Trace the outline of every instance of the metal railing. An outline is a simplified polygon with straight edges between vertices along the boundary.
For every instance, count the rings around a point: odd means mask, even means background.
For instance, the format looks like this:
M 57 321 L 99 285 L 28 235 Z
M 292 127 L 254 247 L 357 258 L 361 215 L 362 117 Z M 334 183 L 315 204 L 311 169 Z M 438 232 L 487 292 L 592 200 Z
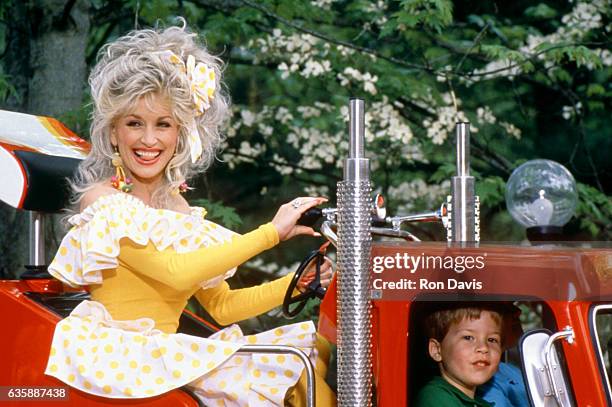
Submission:
M 316 407 L 316 394 L 314 372 L 314 368 L 309 358 L 306 353 L 299 349 L 294 347 L 283 345 L 242 345 L 236 353 L 259 353 L 282 354 L 292 354 L 298 357 L 304 364 L 306 371 L 307 388 L 306 391 L 306 403 L 307 407 Z

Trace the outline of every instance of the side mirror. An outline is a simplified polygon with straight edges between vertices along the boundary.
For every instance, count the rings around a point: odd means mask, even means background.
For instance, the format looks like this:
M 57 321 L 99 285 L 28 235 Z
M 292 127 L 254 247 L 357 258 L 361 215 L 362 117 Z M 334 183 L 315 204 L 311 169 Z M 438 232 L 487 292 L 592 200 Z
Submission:
M 553 333 L 545 329 L 536 330 L 525 333 L 519 343 L 524 378 L 531 406 L 536 407 L 569 407 L 574 405 L 569 382 L 560 361 L 562 357 L 558 352 L 554 343 L 559 340 L 566 340 L 569 344 L 573 343 L 574 333 L 570 326 L 561 331 Z

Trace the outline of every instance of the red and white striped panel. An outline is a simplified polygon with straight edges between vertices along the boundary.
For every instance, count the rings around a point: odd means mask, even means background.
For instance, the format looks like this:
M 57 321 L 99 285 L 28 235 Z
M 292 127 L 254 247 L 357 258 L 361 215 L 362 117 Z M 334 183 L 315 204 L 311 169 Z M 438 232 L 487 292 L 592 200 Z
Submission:
M 16 208 L 20 208 L 27 192 L 27 180 L 25 172 L 20 163 L 14 154 L 15 150 L 32 151 L 48 155 L 83 159 L 88 153 L 90 149 L 89 143 L 79 137 L 56 119 L 0 110 L 0 200 Z

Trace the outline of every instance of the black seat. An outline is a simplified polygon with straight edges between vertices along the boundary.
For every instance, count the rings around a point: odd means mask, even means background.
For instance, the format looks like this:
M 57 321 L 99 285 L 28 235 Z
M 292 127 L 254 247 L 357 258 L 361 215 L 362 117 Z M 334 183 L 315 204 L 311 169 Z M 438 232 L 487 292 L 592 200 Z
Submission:
M 32 292 L 25 292 L 24 294 L 29 298 L 43 306 L 63 318 L 67 317 L 74 309 L 78 304 L 85 300 L 90 300 L 90 294 L 86 292 L 75 292 L 69 293 L 55 294 Z
M 67 179 L 74 175 L 79 164 L 83 160 L 73 158 L 54 156 L 29 151 L 15 150 L 15 156 L 20 162 L 26 174 L 27 186 L 26 194 L 21 209 L 50 213 L 56 213 L 69 206 L 70 191 Z

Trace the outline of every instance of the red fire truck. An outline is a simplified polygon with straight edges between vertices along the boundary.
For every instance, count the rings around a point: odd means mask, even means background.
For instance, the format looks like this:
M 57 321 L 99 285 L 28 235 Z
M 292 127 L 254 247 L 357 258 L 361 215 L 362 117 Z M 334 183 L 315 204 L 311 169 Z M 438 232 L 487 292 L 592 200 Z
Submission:
M 361 402 L 384 407 L 410 406 L 419 388 L 435 373 L 425 351 L 426 339 L 422 327 L 424 317 L 438 301 L 507 301 L 519 306 L 528 324 L 516 350 L 509 349 L 504 357 L 511 362 L 517 352 L 532 406 L 603 406 L 612 404 L 611 376 L 612 340 L 612 250 L 608 247 L 488 244 L 449 244 L 445 242 L 421 242 L 398 227 L 402 221 L 437 220 L 455 227 L 449 234 L 466 232 L 477 236 L 477 223 L 456 226 L 460 213 L 472 210 L 472 223 L 477 216 L 477 200 L 471 205 L 450 199 L 439 211 L 400 218 L 386 217 L 381 197 L 371 204 L 363 146 L 358 142 L 352 142 L 343 183 L 339 184 L 338 207 L 325 209 L 318 213 L 326 220 L 320 228 L 337 247 L 339 272 L 321 301 L 318 331 L 338 347 L 338 394 L 340 405 L 351 406 L 355 397 L 372 398 Z M 45 213 L 55 213 L 66 205 L 66 179 L 88 151 L 88 144 L 53 119 L 0 111 L 0 178 L 3 184 L 0 199 L 13 207 L 30 212 L 30 263 L 20 280 L 0 280 L 0 307 L 2 318 L 0 385 L 16 389 L 43 387 L 67 388 L 63 383 L 43 374 L 55 325 L 81 301 L 89 297 L 87 292 L 68 288 L 45 274 L 44 243 L 40 238 Z M 427 271 L 426 280 L 432 282 L 454 280 L 452 285 L 439 286 L 419 285 L 424 272 L 414 273 L 396 261 L 381 272 L 373 272 L 372 258 L 404 259 L 408 256 L 486 256 L 486 271 L 475 270 L 458 273 L 436 268 Z M 136 400 L 103 399 L 70 388 L 68 400 L 56 401 L 56 405 L 92 406 L 99 405 L 196 406 L 200 402 L 185 389 L 176 390 L 159 397 Z M 205 336 L 219 328 L 186 311 L 181 318 L 179 332 Z M 351 105 L 351 134 L 363 132 L 359 122 L 360 104 Z M 459 178 L 453 187 L 459 192 L 474 187 Z M 14 406 L 37 405 L 41 403 L 14 399 Z M 343 222 L 351 222 L 358 217 L 363 224 L 348 228 Z M 384 240 L 371 240 L 373 236 L 387 236 Z M 354 391 L 350 385 L 362 386 Z

